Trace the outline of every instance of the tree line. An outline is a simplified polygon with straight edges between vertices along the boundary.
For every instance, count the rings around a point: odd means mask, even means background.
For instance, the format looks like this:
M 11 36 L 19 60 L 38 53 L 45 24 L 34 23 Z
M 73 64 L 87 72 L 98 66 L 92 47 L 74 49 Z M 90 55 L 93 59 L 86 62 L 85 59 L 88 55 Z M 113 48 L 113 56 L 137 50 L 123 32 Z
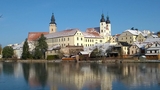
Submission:
M 23 46 L 23 51 L 21 57 L 21 59 L 25 60 L 28 59 L 45 59 L 45 51 L 47 51 L 48 47 L 47 42 L 46 44 L 46 39 L 43 34 L 42 34 L 40 38 L 38 40 L 36 44 L 36 45 L 35 49 L 31 52 L 29 50 L 28 40 L 26 38 L 24 43 Z M 12 58 L 12 59 L 16 57 L 15 55 L 14 57 L 14 51 L 12 47 L 10 46 L 6 46 L 4 47 L 2 52 L 3 56 L 2 58 L 7 59 Z M 1 44 L 0 46 L 0 52 L 2 49 Z

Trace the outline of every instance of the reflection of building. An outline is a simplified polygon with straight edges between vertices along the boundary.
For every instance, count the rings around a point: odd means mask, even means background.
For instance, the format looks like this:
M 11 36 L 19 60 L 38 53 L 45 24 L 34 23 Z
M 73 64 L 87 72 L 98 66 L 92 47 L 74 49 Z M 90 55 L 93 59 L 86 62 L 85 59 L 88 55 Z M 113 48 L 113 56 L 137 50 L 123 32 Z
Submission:
M 57 69 L 59 69 L 53 66 L 51 67 L 46 68 L 48 69 L 48 80 L 47 80 L 50 84 L 52 81 L 52 85 L 56 86 L 58 86 L 54 84 L 59 83 L 62 85 L 66 85 L 72 87 L 72 85 L 76 86 L 73 88 L 78 88 L 75 90 L 81 90 L 83 86 L 84 87 L 87 87 L 87 85 L 97 85 L 99 84 L 101 88 L 101 90 L 112 90 L 112 82 L 114 78 L 114 75 L 104 72 L 102 74 L 98 73 L 97 76 L 91 69 L 90 64 L 88 64 L 85 66 L 80 67 L 79 64 L 76 64 L 76 67 L 75 64 L 67 63 L 66 63 L 59 67 L 64 67 L 60 69 L 62 71 L 55 70 Z

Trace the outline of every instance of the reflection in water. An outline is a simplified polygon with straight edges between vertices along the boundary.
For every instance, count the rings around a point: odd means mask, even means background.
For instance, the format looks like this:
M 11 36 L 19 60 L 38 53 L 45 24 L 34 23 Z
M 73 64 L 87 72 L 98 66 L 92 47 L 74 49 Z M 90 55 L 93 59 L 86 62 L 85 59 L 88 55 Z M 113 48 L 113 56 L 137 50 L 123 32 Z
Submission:
M 0 83 L 1 83 L 5 76 L 11 77 L 14 81 L 11 81 L 11 83 L 20 83 L 17 85 L 19 85 L 23 84 L 23 88 L 32 90 L 36 89 L 53 90 L 119 90 L 119 88 L 124 89 L 136 90 L 147 89 L 155 89 L 160 88 L 160 64 L 156 63 L 140 63 L 118 64 L 108 64 L 88 63 L 70 63 L 72 62 L 66 63 L 2 63 L 1 61 L 0 66 Z M 21 83 L 18 82 L 20 80 L 15 81 L 14 78 L 20 79 Z M 23 79 L 17 77 L 20 77 L 23 76 Z M 23 83 L 26 83 L 25 86 Z M 24 79 L 25 81 L 22 80 Z M 10 83 L 6 84 L 7 85 Z M 1 87 L 2 83 L 0 86 Z

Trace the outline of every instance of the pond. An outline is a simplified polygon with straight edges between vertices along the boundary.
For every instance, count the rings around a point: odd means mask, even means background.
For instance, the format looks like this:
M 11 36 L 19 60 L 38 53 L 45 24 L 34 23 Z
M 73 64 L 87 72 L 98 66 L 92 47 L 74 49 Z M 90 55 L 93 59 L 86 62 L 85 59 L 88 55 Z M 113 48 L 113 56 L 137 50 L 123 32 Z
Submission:
M 82 62 L 76 63 L 69 62 L 47 63 L 24 63 L 0 62 L 0 90 L 160 90 L 160 64 L 158 63 L 122 63 L 118 64 L 112 63 L 109 64 L 105 63 L 80 63 Z

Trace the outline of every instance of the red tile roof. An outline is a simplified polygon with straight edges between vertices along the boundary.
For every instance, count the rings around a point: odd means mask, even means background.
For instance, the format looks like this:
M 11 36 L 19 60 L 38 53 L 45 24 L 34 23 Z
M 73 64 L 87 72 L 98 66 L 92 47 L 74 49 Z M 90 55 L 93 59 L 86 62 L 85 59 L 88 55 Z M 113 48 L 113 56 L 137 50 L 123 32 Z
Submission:
M 48 32 L 29 32 L 28 35 L 28 41 L 34 41 L 38 39 L 43 33 L 45 35 L 50 33 Z

